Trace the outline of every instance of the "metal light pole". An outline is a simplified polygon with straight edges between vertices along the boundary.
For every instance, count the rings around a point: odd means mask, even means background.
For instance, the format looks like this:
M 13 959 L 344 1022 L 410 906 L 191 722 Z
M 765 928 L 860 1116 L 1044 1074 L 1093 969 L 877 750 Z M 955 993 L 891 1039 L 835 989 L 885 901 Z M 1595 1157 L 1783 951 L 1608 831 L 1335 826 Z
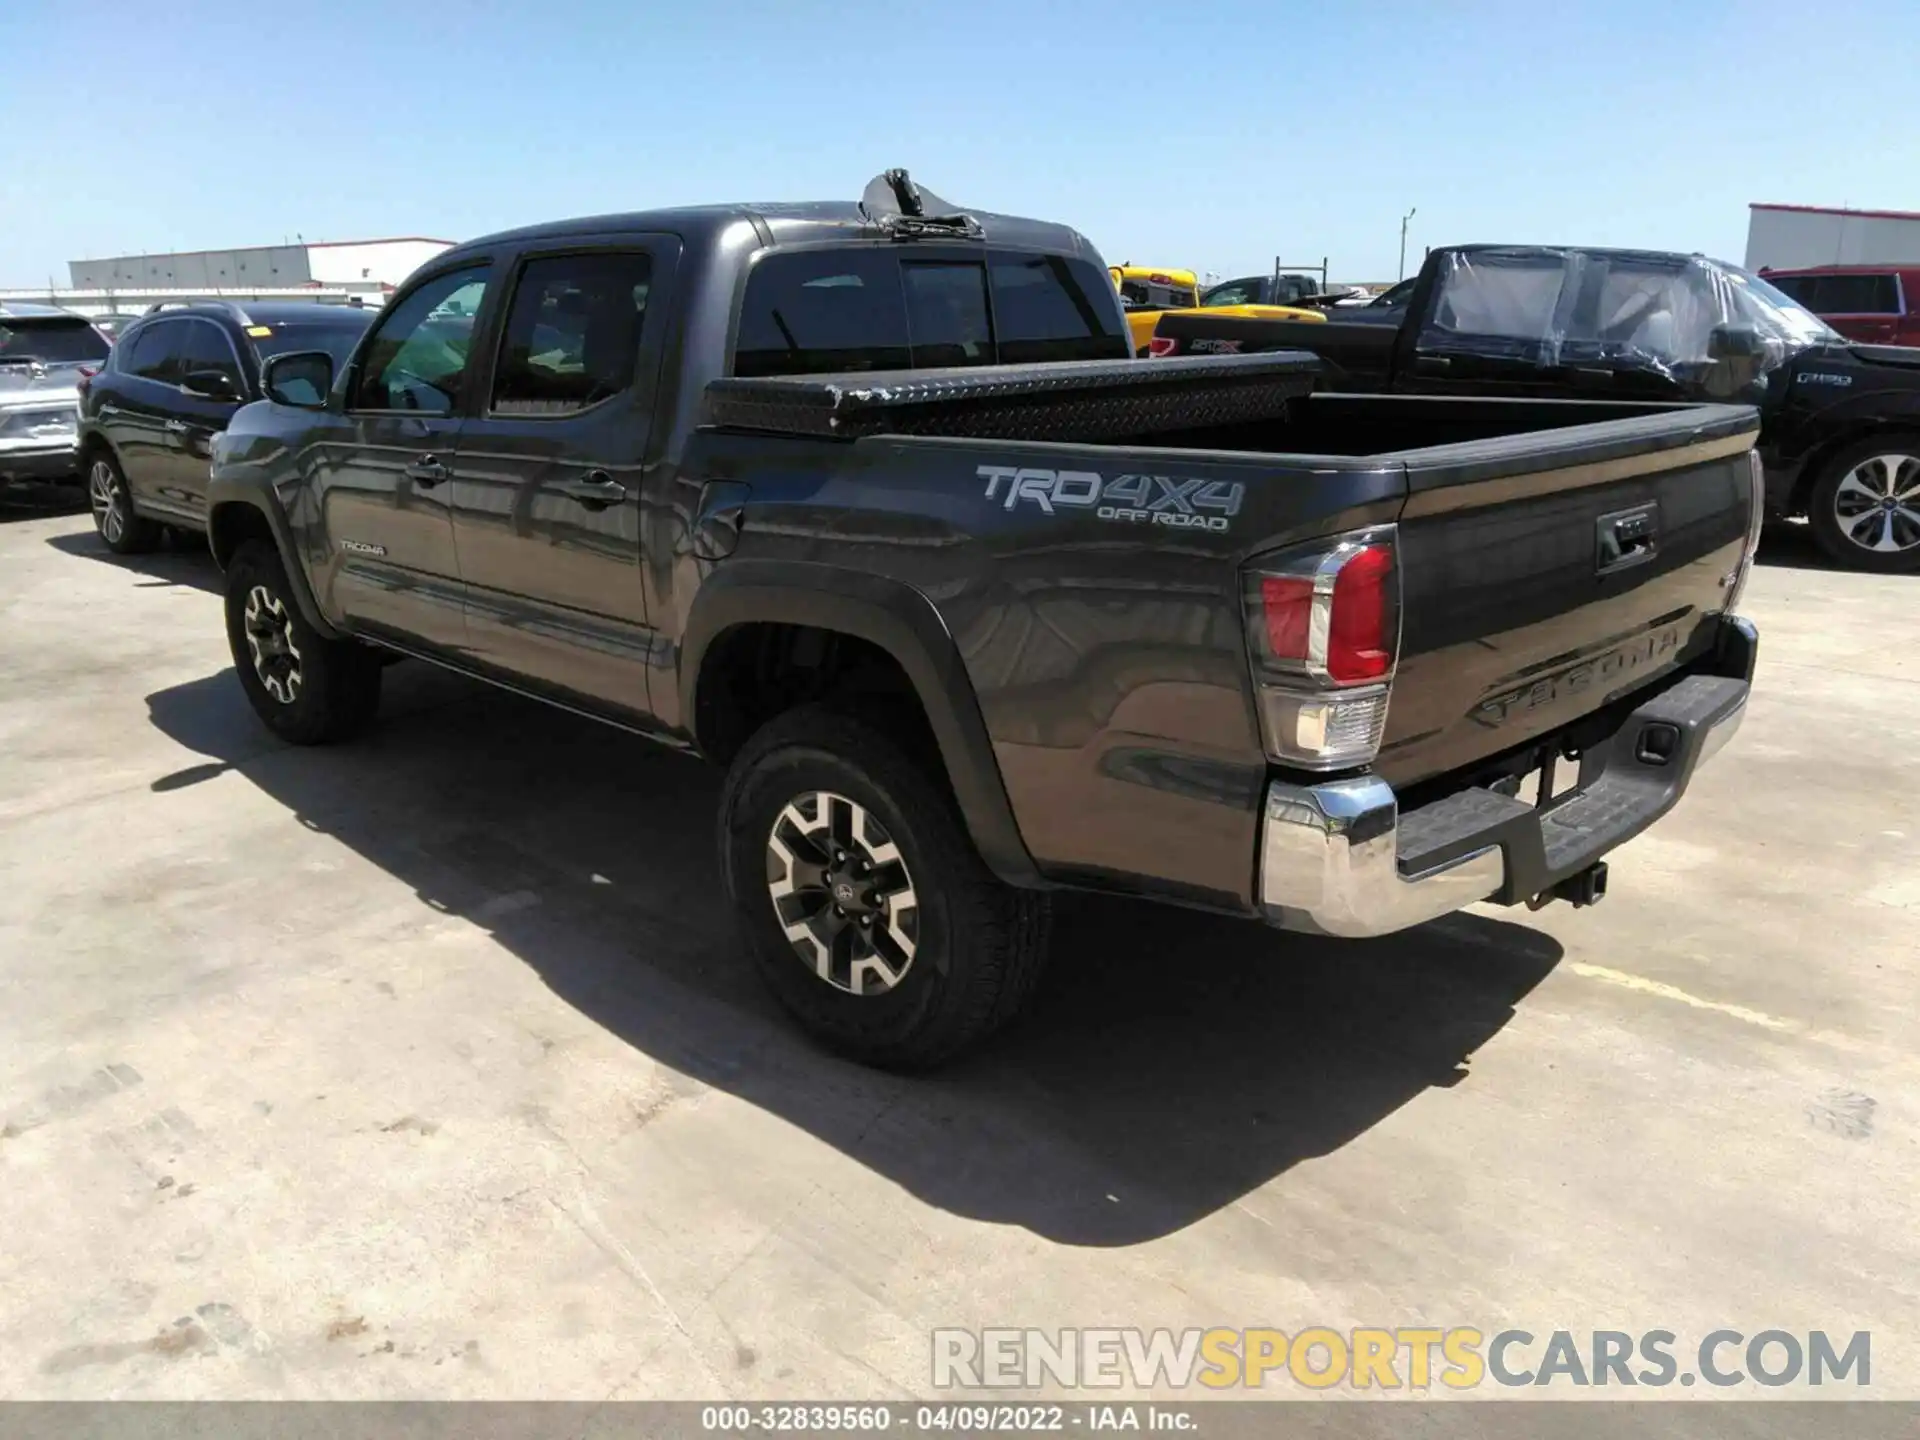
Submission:
M 1404 279 L 1406 243 L 1409 223 L 1417 212 L 1417 207 L 1412 207 L 1403 218 L 1401 227 L 1399 265 L 1396 279 Z

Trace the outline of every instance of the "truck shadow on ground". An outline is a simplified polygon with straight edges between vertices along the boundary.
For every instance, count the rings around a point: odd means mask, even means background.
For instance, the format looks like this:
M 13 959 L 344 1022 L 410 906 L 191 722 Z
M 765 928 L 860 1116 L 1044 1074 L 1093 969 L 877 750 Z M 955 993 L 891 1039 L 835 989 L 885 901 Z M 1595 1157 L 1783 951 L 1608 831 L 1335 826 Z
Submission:
M 146 578 L 136 584 L 186 586 L 216 595 L 223 593 L 223 578 L 203 537 L 168 531 L 157 548 L 144 554 L 118 555 L 109 550 L 91 527 L 83 532 L 51 536 L 46 544 L 62 553 L 108 565 Z
M 1301 1161 L 1336 1150 L 1430 1088 L 1451 1086 L 1562 954 L 1553 939 L 1518 925 L 1462 915 L 1386 941 L 1341 944 L 1287 936 L 1248 922 L 1078 895 L 1060 901 L 1052 969 L 1031 1014 L 979 1054 L 934 1076 L 903 1078 L 872 1072 L 819 1052 L 786 1022 L 738 952 L 712 852 L 719 774 L 709 767 L 608 728 L 417 665 L 394 667 L 380 727 L 355 745 L 308 752 L 283 747 L 255 722 L 230 671 L 149 695 L 152 723 L 206 760 L 153 783 L 163 793 L 236 769 L 313 829 L 332 836 L 415 889 L 427 905 L 480 923 L 570 1005 L 658 1062 L 782 1117 L 941 1209 L 1079 1246 L 1125 1245 L 1164 1236 L 1236 1201 Z

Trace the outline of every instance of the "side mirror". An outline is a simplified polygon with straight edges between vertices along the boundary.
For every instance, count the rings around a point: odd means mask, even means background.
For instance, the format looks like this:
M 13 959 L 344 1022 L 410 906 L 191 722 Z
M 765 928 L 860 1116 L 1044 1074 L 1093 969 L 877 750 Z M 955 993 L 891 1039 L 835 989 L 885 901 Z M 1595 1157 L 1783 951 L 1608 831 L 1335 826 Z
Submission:
M 1741 394 L 1757 382 L 1768 366 L 1769 354 L 1767 342 L 1753 325 L 1746 323 L 1730 323 L 1715 326 L 1708 338 L 1708 369 L 1702 377 L 1703 387 L 1711 399 L 1730 399 Z
M 1716 361 L 1742 361 L 1756 358 L 1765 355 L 1765 343 L 1754 326 L 1743 323 L 1730 323 L 1716 326 L 1710 333 L 1708 345 L 1708 359 Z
M 323 409 L 333 384 L 333 358 L 324 351 L 287 353 L 269 360 L 263 370 L 262 388 L 268 399 L 279 404 L 300 408 Z
M 238 388 L 228 374 L 217 370 L 200 370 L 187 373 L 181 381 L 182 388 L 200 397 L 217 401 L 236 401 L 242 398 Z

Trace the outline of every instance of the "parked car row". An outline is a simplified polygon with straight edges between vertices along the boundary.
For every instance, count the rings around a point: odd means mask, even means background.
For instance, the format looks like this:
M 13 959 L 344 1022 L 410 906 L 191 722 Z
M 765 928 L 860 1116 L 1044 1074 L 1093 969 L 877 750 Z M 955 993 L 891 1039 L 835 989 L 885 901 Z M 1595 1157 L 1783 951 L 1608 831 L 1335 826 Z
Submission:
M 1592 904 L 1606 893 L 1606 854 L 1667 812 L 1743 717 L 1758 639 L 1738 610 L 1762 515 L 1750 407 L 1326 393 L 1329 364 L 1301 351 L 1138 361 L 1121 298 L 1093 246 L 1062 225 L 957 210 L 890 171 L 856 203 L 713 207 L 570 221 L 485 237 L 436 256 L 378 313 L 193 305 L 143 317 L 84 386 L 79 441 L 102 539 L 122 553 L 152 542 L 162 524 L 205 529 L 225 578 L 225 625 L 241 693 L 271 731 L 299 745 L 345 740 L 374 719 L 388 661 L 412 656 L 694 751 L 727 768 L 718 831 L 723 882 L 749 958 L 784 1006 L 820 1041 L 872 1064 L 925 1067 L 961 1053 L 1021 1010 L 1045 959 L 1052 890 L 1120 891 L 1334 937 L 1385 934 L 1475 902 Z
M 377 311 L 303 302 L 202 301 L 158 307 L 122 331 L 108 356 L 78 379 L 77 455 L 97 529 L 108 548 L 123 555 L 153 548 L 167 526 L 198 532 L 207 525 L 207 490 L 212 442 L 241 407 L 261 397 L 262 370 L 277 354 L 320 349 L 343 362 Z
M 1775 284 L 1731 265 L 1696 255 L 1625 250 L 1481 245 L 1435 248 L 1403 295 L 1390 291 L 1368 308 L 1334 309 L 1310 324 L 1201 308 L 1161 315 L 1149 350 L 1155 357 L 1306 349 L 1326 362 L 1329 388 L 1380 393 L 1667 401 L 1733 401 L 1758 407 L 1769 512 L 1777 516 L 1806 516 L 1820 546 L 1842 566 L 1886 573 L 1920 573 L 1920 349 L 1849 340 Z M 1804 288 L 1838 283 L 1825 273 L 1818 278 L 1779 277 Z

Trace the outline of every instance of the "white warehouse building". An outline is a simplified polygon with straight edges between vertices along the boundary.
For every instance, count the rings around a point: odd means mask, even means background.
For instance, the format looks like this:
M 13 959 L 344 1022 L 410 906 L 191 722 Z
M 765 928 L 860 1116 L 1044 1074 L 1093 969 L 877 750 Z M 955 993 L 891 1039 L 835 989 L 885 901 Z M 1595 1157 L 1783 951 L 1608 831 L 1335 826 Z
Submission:
M 241 290 L 320 286 L 376 294 L 388 293 L 418 267 L 456 242 L 411 236 L 382 239 L 334 242 L 300 242 L 289 245 L 124 256 L 69 262 L 70 284 L 77 291 L 143 290 Z
M 1749 270 L 1806 268 L 1815 266 L 1920 264 L 1920 213 L 1751 203 L 1745 265 Z

